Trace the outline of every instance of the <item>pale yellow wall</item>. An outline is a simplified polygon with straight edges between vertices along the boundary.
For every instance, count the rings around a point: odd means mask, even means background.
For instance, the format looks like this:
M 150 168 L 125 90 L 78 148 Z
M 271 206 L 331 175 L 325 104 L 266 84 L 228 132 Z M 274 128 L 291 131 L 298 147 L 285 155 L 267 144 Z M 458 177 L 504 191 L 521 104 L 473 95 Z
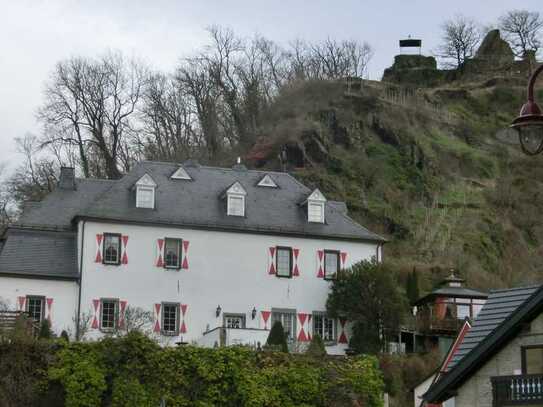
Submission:
M 529 332 L 520 334 L 508 344 L 490 360 L 481 367 L 477 372 L 458 389 L 458 393 L 456 397 L 456 407 L 492 407 L 492 387 L 490 379 L 493 376 L 506 376 L 518 373 L 521 369 L 521 346 L 532 345 L 543 345 L 543 314 L 540 314 L 531 324 Z

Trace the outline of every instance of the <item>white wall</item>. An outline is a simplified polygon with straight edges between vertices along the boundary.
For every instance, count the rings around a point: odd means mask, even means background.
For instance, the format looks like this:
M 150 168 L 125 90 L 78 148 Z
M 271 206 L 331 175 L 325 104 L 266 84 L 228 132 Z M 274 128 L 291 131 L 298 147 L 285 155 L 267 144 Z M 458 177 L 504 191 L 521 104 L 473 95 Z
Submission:
M 58 335 L 64 330 L 68 331 L 71 335 L 75 334 L 75 326 L 73 319 L 76 313 L 78 293 L 78 286 L 75 282 L 54 280 L 35 279 L 7 277 L 0 275 L 0 298 L 7 301 L 11 310 L 21 310 L 18 297 L 35 296 L 41 296 L 52 299 L 51 306 L 51 318 L 52 330 Z M 49 315 L 49 311 L 46 303 L 44 315 L 47 319 Z
M 189 342 L 200 338 L 206 330 L 222 325 L 222 315 L 218 318 L 214 315 L 219 304 L 225 313 L 246 313 L 247 328 L 271 328 L 271 316 L 265 325 L 260 311 L 269 311 L 273 308 L 294 308 L 299 313 L 310 313 L 314 311 L 324 311 L 330 282 L 317 277 L 317 249 L 339 250 L 347 253 L 346 267 L 362 259 L 368 259 L 376 255 L 376 244 L 331 240 L 323 240 L 173 228 L 85 222 L 83 274 L 81 310 L 93 312 L 93 299 L 108 298 L 118 298 L 127 302 L 128 306 L 136 306 L 152 311 L 155 303 L 176 302 L 188 305 L 184 320 L 188 331 L 181 338 Z M 189 241 L 188 254 L 189 270 L 169 270 L 156 266 L 157 240 L 166 237 L 179 238 Z M 128 236 L 127 252 L 129 264 L 116 266 L 106 265 L 95 262 L 97 248 L 96 234 L 119 233 Z M 299 248 L 298 266 L 301 274 L 290 279 L 277 277 L 269 274 L 269 248 L 277 245 Z M 339 344 L 328 349 L 332 353 L 341 352 L 347 345 Z M 258 310 L 257 316 L 253 321 L 250 314 L 254 307 Z M 90 336 L 100 336 L 99 330 L 93 330 Z M 300 324 L 298 319 L 297 324 L 299 333 Z M 307 320 L 304 329 L 307 334 Z

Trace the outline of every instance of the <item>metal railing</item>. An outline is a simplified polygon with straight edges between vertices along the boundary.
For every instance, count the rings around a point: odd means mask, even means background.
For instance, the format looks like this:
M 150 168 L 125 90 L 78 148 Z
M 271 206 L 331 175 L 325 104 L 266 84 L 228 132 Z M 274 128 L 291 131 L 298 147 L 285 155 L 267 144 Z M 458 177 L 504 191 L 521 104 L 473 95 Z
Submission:
M 543 374 L 535 375 L 523 375 L 503 376 L 491 377 L 493 396 L 493 407 L 524 405 L 534 405 L 543 403 Z

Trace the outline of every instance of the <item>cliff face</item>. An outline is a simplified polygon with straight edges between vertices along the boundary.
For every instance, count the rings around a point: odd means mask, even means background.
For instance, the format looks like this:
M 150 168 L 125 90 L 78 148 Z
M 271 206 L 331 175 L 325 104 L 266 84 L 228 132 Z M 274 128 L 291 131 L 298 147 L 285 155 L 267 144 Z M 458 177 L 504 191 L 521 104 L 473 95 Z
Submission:
M 482 82 L 415 91 L 381 82 L 305 82 L 285 90 L 266 114 L 266 123 L 261 129 L 261 139 L 248 154 L 256 166 L 276 169 L 281 167 L 278 157 L 305 182 L 319 187 L 329 199 L 346 200 L 353 218 L 390 238 L 385 250 L 386 257 L 402 271 L 419 270 L 427 287 L 453 267 L 458 268 L 472 287 L 489 288 L 538 281 L 542 277 L 540 257 L 543 252 L 543 224 L 539 215 L 543 209 L 543 157 L 531 158 L 521 155 L 515 135 L 507 127 L 523 103 L 525 80 L 495 77 Z

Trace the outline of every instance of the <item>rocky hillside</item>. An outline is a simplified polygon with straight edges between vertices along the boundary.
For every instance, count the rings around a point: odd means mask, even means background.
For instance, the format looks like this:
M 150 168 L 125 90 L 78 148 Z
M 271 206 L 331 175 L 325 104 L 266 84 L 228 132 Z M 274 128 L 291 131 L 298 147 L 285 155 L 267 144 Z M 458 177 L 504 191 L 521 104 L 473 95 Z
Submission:
M 487 289 L 541 280 L 543 245 L 542 213 L 543 209 L 543 157 L 530 158 L 521 154 L 515 134 L 506 129 L 524 101 L 525 78 L 500 77 L 480 82 L 456 82 L 422 90 L 378 82 L 347 80 L 340 82 L 304 82 L 285 89 L 269 111 L 258 142 L 245 156 L 257 167 L 279 169 L 281 156 L 287 161 L 286 165 L 304 182 L 322 189 L 329 198 L 347 201 L 352 217 L 390 239 L 385 248 L 385 256 L 403 274 L 416 268 L 423 277 L 422 286 L 428 289 L 452 267 L 458 269 L 471 286 Z

